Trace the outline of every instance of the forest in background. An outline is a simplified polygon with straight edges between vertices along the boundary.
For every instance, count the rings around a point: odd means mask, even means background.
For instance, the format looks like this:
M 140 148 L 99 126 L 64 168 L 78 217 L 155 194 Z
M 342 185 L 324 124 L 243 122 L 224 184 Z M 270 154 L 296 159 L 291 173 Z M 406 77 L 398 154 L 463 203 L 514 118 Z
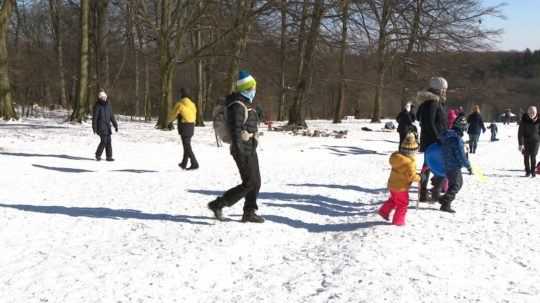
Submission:
M 6 119 L 26 114 L 33 105 L 68 108 L 72 122 L 87 119 L 100 87 L 107 91 L 116 113 L 147 119 L 158 118 L 157 128 L 165 128 L 164 118 L 177 98 L 180 87 L 188 88 L 199 109 L 198 125 L 210 119 L 214 105 L 230 92 L 239 69 L 249 70 L 257 80 L 257 102 L 264 110 L 267 119 L 288 121 L 293 125 L 305 125 L 305 119 L 331 119 L 337 122 L 349 115 L 378 121 L 385 117 L 394 117 L 406 101 L 413 101 L 417 91 L 425 88 L 430 76 L 443 76 L 449 80 L 449 106 L 463 106 L 467 109 L 479 103 L 488 120 L 508 107 L 517 113 L 521 108 L 540 103 L 540 50 L 532 51 L 494 52 L 489 49 L 502 31 L 484 27 L 482 21 L 488 17 L 502 17 L 502 6 L 486 7 L 481 0 L 311 0 L 304 1 L 282 0 L 152 0 L 88 0 L 74 1 L 52 0 L 2 0 L 0 19 L 0 114 Z

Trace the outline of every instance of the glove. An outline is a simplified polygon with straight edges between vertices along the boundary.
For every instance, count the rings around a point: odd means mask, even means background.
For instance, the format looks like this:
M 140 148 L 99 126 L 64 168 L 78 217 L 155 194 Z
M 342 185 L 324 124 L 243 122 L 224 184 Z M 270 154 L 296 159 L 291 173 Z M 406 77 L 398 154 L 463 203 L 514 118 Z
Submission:
M 468 170 L 469 175 L 473 175 L 474 173 L 472 167 L 467 167 L 467 172 Z
M 169 130 L 173 130 L 174 128 L 173 123 L 172 122 L 168 124 L 167 127 Z
M 118 127 L 115 127 L 115 132 L 118 132 Z
M 524 151 L 524 146 L 523 145 L 519 145 L 519 151 L 523 153 Z

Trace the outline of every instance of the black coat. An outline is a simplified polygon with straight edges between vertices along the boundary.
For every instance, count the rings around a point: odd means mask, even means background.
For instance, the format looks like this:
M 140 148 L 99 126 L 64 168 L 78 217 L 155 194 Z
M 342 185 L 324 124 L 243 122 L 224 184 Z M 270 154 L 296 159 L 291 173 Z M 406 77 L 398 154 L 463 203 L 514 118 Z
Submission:
M 94 132 L 100 135 L 109 135 L 112 133 L 111 128 L 111 123 L 117 131 L 118 125 L 115 119 L 110 102 L 106 101 L 98 100 L 94 107 L 92 123 L 92 127 Z
M 416 116 L 421 125 L 420 147 L 420 151 L 425 151 L 431 144 L 436 143 L 438 138 L 443 131 L 448 129 L 448 120 L 446 108 L 439 100 L 440 98 L 434 94 L 429 92 L 425 92 L 418 95 L 418 97 L 423 102 L 419 107 Z
M 226 97 L 227 113 L 227 122 L 231 131 L 231 153 L 239 155 L 247 155 L 256 153 L 257 143 L 256 136 L 258 132 L 258 116 L 256 111 L 252 108 L 252 104 L 248 100 L 248 99 L 239 94 L 234 93 Z M 246 131 L 253 136 L 249 140 L 245 141 L 242 140 L 241 135 L 242 131 Z M 244 123 L 246 112 L 243 105 L 237 104 L 228 105 L 236 101 L 241 101 L 248 109 L 248 114 L 246 122 Z
M 403 110 L 397 115 L 396 120 L 398 123 L 398 129 L 397 127 L 398 132 L 403 133 L 401 132 L 406 132 L 412 128 L 413 128 L 413 123 L 416 119 L 416 117 L 414 113 L 413 112 L 409 112 L 405 110 Z
M 469 124 L 468 129 L 468 134 L 473 135 L 479 135 L 484 132 L 486 131 L 481 115 L 477 112 L 472 112 L 467 118 L 467 123 Z
M 540 143 L 540 119 L 537 115 L 537 119 L 533 121 L 528 115 L 529 114 L 524 114 L 521 121 L 518 131 L 518 137 L 519 145 L 532 145 Z

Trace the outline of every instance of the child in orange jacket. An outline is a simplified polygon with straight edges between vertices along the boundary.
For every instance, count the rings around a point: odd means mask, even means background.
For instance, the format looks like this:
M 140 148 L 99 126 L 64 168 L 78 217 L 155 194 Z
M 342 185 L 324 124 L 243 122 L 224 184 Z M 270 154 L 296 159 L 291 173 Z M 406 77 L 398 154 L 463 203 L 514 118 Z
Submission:
M 390 157 L 389 161 L 392 168 L 388 183 L 388 187 L 390 191 L 390 197 L 379 209 L 378 214 L 386 220 L 389 220 L 390 212 L 395 209 L 392 221 L 392 224 L 400 226 L 405 224 L 405 218 L 409 202 L 409 188 L 413 182 L 420 182 L 420 177 L 416 171 L 416 153 L 418 149 L 418 144 L 414 135 L 410 132 L 401 144 L 398 152 L 394 152 Z

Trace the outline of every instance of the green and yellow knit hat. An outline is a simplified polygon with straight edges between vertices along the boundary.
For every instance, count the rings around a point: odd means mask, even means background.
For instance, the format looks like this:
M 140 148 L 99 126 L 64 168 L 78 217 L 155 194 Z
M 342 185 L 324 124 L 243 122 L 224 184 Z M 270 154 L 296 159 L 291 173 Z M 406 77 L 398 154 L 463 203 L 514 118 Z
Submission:
M 251 90 L 256 88 L 256 82 L 254 78 L 250 75 L 248 71 L 242 70 L 239 73 L 239 78 L 236 82 L 235 87 L 235 91 L 237 92 L 241 92 Z

